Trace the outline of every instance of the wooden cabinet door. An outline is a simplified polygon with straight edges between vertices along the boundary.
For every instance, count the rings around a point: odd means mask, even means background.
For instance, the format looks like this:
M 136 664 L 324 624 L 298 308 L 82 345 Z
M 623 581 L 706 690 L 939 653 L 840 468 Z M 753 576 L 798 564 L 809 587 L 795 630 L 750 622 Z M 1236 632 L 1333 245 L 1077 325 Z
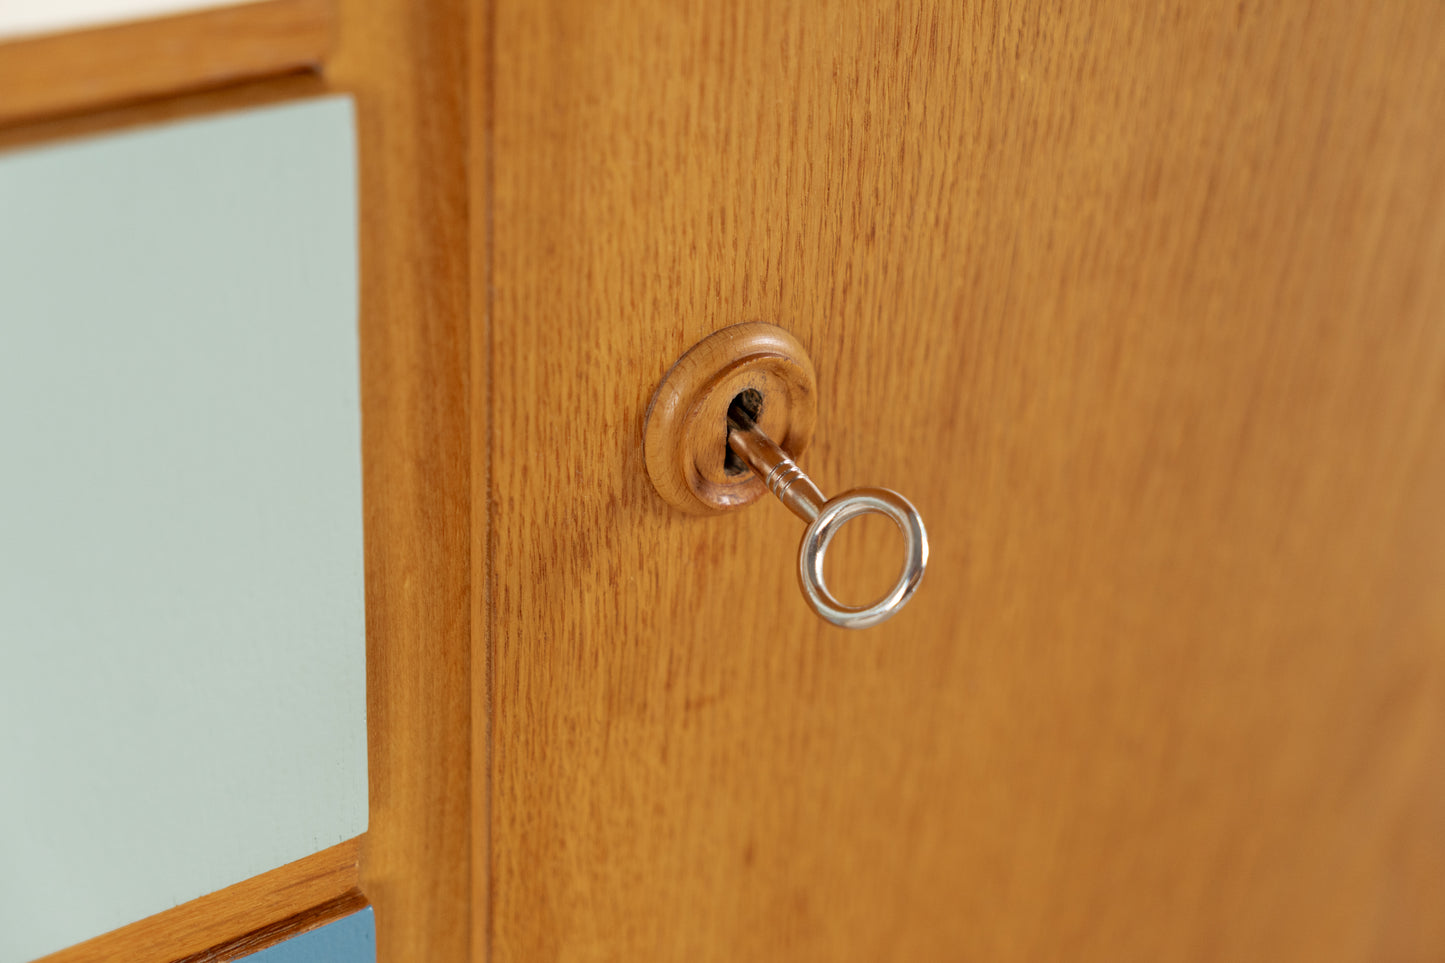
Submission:
M 473 289 L 486 370 L 473 386 L 489 516 L 479 632 L 489 649 L 490 955 L 491 960 L 1406 960 L 1445 954 L 1445 348 L 1445 9 L 1430 0 L 1367 4 L 885 2 L 852 4 L 497 1 L 485 24 L 485 94 L 474 107 L 474 134 L 489 164 Z M 641 431 L 648 398 L 674 358 L 713 330 L 750 319 L 783 325 L 807 346 L 819 375 L 818 434 L 802 463 L 828 491 L 869 483 L 899 488 L 920 507 L 932 535 L 932 565 L 912 606 L 884 626 L 852 634 L 823 624 L 801 602 L 793 567 L 800 526 L 775 502 L 710 519 L 679 515 L 655 496 L 642 465 Z M 894 546 L 886 524 L 840 538 L 838 579 L 860 585 Z

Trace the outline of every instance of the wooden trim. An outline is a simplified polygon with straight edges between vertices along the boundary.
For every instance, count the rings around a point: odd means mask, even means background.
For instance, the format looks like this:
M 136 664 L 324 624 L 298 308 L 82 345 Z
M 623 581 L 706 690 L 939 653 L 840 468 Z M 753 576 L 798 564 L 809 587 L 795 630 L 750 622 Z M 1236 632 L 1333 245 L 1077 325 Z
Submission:
M 266 0 L 247 4 L 66 33 L 18 38 L 0 43 L 0 125 L 100 108 L 140 99 L 239 82 L 246 79 L 303 70 L 318 65 L 330 47 L 334 24 L 332 0 Z
M 359 837 L 42 958 L 38 963 L 85 963 L 120 960 L 130 963 L 171 963 L 178 960 L 230 960 L 323 924 L 367 905 L 359 889 L 359 855 L 361 847 Z
M 243 958 L 339 919 L 366 907 L 368 902 L 360 891 L 356 890 L 309 910 L 179 960 L 175 963 L 222 963 Z
M 208 117 L 235 111 L 284 103 L 331 94 L 319 76 L 308 72 L 264 79 L 227 87 L 119 106 L 93 112 L 46 119 L 0 128 L 0 150 L 38 146 L 193 118 Z
M 469 130 L 471 16 L 470 0 L 340 0 L 338 48 L 326 65 L 327 84 L 354 97 L 359 156 L 363 493 L 365 509 L 370 821 L 362 862 L 362 888 L 374 908 L 379 963 L 461 963 L 472 959 L 473 917 L 479 902 L 473 888 L 472 524 L 485 524 L 485 512 L 472 513 L 472 374 L 470 277 L 472 146 Z

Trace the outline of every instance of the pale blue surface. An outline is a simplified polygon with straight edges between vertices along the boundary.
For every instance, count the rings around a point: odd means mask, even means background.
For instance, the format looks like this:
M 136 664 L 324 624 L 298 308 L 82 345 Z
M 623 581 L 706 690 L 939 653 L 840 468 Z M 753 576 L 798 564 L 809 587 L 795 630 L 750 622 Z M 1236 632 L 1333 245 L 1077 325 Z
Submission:
M 359 421 L 354 143 L 349 100 L 325 98 L 0 155 L 0 963 L 29 960 L 298 859 L 364 832 L 367 814 L 362 522 Z
M 268 948 L 245 958 L 251 963 L 376 963 L 373 910 L 369 907 L 356 913 Z

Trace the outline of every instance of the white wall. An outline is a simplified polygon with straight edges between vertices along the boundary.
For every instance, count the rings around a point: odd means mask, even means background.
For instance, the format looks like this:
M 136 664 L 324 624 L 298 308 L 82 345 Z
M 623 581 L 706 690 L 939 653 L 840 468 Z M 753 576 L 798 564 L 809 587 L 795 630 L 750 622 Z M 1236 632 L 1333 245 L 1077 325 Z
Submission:
M 247 0 L 0 0 L 0 40 L 21 36 L 67 31 L 232 5 Z
M 350 103 L 330 98 L 0 156 L 0 962 L 31 959 L 279 866 L 363 832 L 367 815 L 362 534 L 358 396 L 355 178 Z

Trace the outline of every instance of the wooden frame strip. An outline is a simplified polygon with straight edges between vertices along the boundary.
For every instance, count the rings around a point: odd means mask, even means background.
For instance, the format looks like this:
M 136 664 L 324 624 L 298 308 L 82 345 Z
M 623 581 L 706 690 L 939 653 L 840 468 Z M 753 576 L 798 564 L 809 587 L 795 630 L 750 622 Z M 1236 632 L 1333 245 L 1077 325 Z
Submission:
M 356 112 L 360 201 L 360 321 L 363 487 L 365 515 L 370 819 L 362 863 L 362 887 L 376 914 L 377 959 L 383 963 L 464 963 L 473 959 L 473 919 L 481 903 L 473 870 L 473 549 L 486 512 L 473 513 L 473 385 L 471 268 L 473 148 L 470 131 L 472 3 L 467 0 L 340 0 L 338 45 L 324 68 L 329 88 L 353 95 Z
M 246 79 L 297 71 L 317 66 L 330 48 L 335 23 L 332 0 L 263 0 L 193 13 L 70 32 L 0 41 L 0 125 L 84 111 L 152 97 L 233 83 Z
M 171 963 L 175 961 L 222 961 L 250 953 L 355 911 L 367 904 L 359 889 L 360 837 L 337 845 L 278 868 L 49 955 L 36 963 L 86 963 L 121 960 L 131 963 Z

